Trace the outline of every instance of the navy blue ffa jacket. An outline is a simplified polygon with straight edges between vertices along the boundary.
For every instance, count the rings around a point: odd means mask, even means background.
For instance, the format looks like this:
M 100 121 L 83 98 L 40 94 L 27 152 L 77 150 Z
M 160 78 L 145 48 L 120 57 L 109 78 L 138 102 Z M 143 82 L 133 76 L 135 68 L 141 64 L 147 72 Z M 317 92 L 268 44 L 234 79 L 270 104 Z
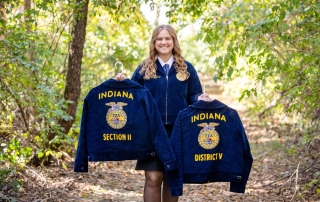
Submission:
M 113 79 L 109 79 L 98 86 L 91 89 L 84 100 L 80 133 L 74 168 L 74 172 L 88 172 L 88 161 L 111 161 L 128 160 L 153 158 L 156 154 L 163 163 L 167 170 L 176 169 L 177 165 L 169 140 L 164 127 L 162 123 L 158 109 L 149 91 L 137 83 L 129 79 L 121 81 L 117 81 Z
M 251 154 L 248 140 L 243 126 L 237 111 L 216 100 L 211 102 L 199 101 L 193 104 L 179 113 L 174 126 L 170 141 L 178 163 L 178 170 L 174 171 L 167 171 L 167 177 L 171 194 L 173 196 L 180 196 L 183 192 L 183 183 L 191 183 L 198 184 L 212 182 L 230 182 L 230 192 L 244 193 L 246 185 L 252 165 L 253 159 Z
M 186 61 L 185 62 L 187 65 L 187 70 L 190 74 L 189 78 L 185 80 L 181 79 L 179 80 L 177 76 L 174 66 L 173 68 L 174 62 L 170 70 L 167 78 L 163 68 L 158 60 L 156 60 L 157 69 L 156 72 L 158 78 L 154 79 L 144 80 L 143 78 L 144 76 L 139 73 L 141 66 L 137 68 L 132 77 L 132 79 L 148 89 L 151 93 L 158 107 L 164 124 L 168 124 L 173 125 L 177 116 L 179 111 L 187 107 L 191 104 L 197 101 L 197 97 L 202 93 L 202 89 L 201 84 L 196 71 L 192 64 Z

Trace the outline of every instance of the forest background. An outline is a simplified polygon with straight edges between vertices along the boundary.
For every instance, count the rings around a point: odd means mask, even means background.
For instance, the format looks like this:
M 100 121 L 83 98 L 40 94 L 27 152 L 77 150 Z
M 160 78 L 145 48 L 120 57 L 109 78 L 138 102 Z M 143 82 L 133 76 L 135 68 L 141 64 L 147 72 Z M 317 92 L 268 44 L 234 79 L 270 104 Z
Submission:
M 22 174 L 28 166 L 45 167 L 54 164 L 66 169 L 71 169 L 79 133 L 83 99 L 91 88 L 114 76 L 118 72 L 122 71 L 130 77 L 136 67 L 148 54 L 149 42 L 153 28 L 161 22 L 161 14 L 177 30 L 183 56 L 195 66 L 200 75 L 204 75 L 217 84 L 223 84 L 224 92 L 236 98 L 247 110 L 246 116 L 262 128 L 267 128 L 271 125 L 280 128 L 281 133 L 277 134 L 277 145 L 271 149 L 281 149 L 283 156 L 299 160 L 292 165 L 297 168 L 283 178 L 295 176 L 302 172 L 308 173 L 308 179 L 299 184 L 296 176 L 296 187 L 289 199 L 293 200 L 312 199 L 319 199 L 320 187 L 319 155 L 320 83 L 320 2 L 316 0 L 299 1 L 295 0 L 270 0 L 260 1 L 234 0 L 230 1 L 188 0 L 173 1 L 169 0 L 130 0 L 126 1 L 116 0 L 15 0 L 0 0 L 0 127 L 0 190 L 3 198 L 15 200 L 14 193 L 19 192 L 25 183 Z M 115 62 L 121 62 L 124 68 L 117 66 Z M 312 172 L 306 172 L 312 168 Z

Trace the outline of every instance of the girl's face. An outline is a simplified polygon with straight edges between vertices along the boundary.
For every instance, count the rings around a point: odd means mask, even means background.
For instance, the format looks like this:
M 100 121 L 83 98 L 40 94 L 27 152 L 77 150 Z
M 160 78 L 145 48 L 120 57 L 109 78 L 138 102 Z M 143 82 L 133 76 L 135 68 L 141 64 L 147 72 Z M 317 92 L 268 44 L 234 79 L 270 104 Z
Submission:
M 168 30 L 164 29 L 165 30 L 160 31 L 156 39 L 155 43 L 155 47 L 158 53 L 158 56 L 161 57 L 169 56 L 169 58 L 172 54 L 173 46 L 173 39 L 171 35 Z

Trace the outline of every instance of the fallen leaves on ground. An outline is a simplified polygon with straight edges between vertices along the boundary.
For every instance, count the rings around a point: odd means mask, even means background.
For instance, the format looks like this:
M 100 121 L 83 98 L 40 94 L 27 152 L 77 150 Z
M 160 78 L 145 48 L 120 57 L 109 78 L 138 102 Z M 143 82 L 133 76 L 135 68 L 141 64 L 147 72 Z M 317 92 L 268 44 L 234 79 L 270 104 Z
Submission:
M 184 184 L 184 195 L 179 198 L 180 202 L 186 202 L 223 201 L 221 202 L 238 201 L 254 202 L 261 201 L 306 201 L 311 202 L 320 201 L 320 195 L 316 192 L 319 187 L 319 182 L 312 185 L 303 191 L 305 184 L 312 180 L 313 175 L 320 171 L 320 161 L 305 171 L 302 171 L 318 159 L 315 153 L 313 157 L 308 155 L 302 156 L 289 155 L 283 152 L 283 144 L 277 143 L 271 138 L 267 141 L 256 136 L 251 136 L 249 131 L 248 136 L 251 144 L 254 161 L 247 186 L 245 194 L 240 194 L 229 192 L 229 183 L 225 182 L 202 184 Z M 52 201 L 75 201 L 79 202 L 86 201 L 112 202 L 119 201 L 138 202 L 143 201 L 144 172 L 134 170 L 136 161 L 115 161 L 113 162 L 101 162 L 89 164 L 89 173 L 74 173 L 72 165 L 66 170 L 58 166 L 46 167 L 42 168 L 28 167 L 25 170 L 15 177 L 23 182 L 23 186 L 16 191 L 8 187 L 0 192 L 0 199 L 10 201 L 10 199 L 23 202 Z M 297 168 L 301 173 L 296 174 Z

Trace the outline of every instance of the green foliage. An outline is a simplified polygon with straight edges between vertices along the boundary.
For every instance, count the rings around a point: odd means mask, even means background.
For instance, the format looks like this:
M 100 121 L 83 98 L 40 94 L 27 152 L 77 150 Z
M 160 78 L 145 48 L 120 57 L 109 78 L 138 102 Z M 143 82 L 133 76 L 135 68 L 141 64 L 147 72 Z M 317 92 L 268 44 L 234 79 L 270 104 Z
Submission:
M 21 188 L 22 184 L 22 181 L 14 179 L 10 179 L 10 177 L 15 175 L 17 171 L 15 170 L 19 169 L 19 170 L 23 169 L 25 165 L 28 161 L 32 153 L 32 149 L 28 146 L 24 147 L 22 146 L 20 141 L 16 138 L 12 138 L 9 144 L 3 143 L 1 143 L 0 148 L 0 187 L 1 191 L 6 185 L 5 189 L 11 189 L 15 191 L 17 191 Z
M 67 135 L 57 122 L 61 119 L 68 120 L 72 118 L 66 114 L 67 104 L 71 102 L 64 99 L 63 91 L 65 87 L 65 81 L 69 42 L 72 40 L 71 31 L 74 9 L 80 9 L 81 5 L 76 5 L 72 2 L 47 0 L 43 1 L 35 0 L 31 9 L 22 13 L 17 11 L 23 6 L 23 1 L 5 1 L 5 17 L 0 19 L 0 87 L 1 91 L 0 98 L 0 121 L 1 131 L 10 134 L 16 132 L 20 137 L 24 133 L 28 133 L 33 145 L 34 152 L 39 157 L 45 159 L 50 154 L 59 159 L 62 155 L 59 149 L 70 153 L 74 150 L 73 145 L 77 137 L 82 108 L 81 102 L 89 89 L 109 78 L 119 71 L 114 65 L 118 60 L 124 64 L 124 73 L 130 73 L 142 59 L 146 53 L 147 41 L 150 29 L 149 24 L 140 12 L 140 1 L 129 1 L 125 2 L 115 1 L 93 1 L 90 6 L 82 71 L 82 78 L 81 95 L 75 125 Z M 49 143 L 47 134 L 56 134 Z M 61 144 L 61 148 L 50 148 L 55 143 Z M 117 7 L 109 7 L 111 4 Z M 9 163 L 15 164 L 14 160 Z
M 21 146 L 21 142 L 17 139 L 16 138 L 12 138 L 10 143 L 7 145 L 6 143 L 2 143 L 1 145 L 0 156 L 0 163 L 9 163 L 9 165 L 19 165 L 22 169 L 26 163 L 29 159 L 32 153 L 32 149 L 29 147 L 23 147 Z
M 313 178 L 309 183 L 305 184 L 305 186 L 301 189 L 304 191 L 311 189 L 313 189 L 315 193 L 316 194 L 320 194 L 320 172 L 316 172 L 316 174 L 315 172 Z
M 171 22 L 174 22 L 184 27 L 188 25 L 191 22 L 189 21 L 193 22 L 195 21 L 203 15 L 211 4 L 211 1 L 195 0 L 187 0 L 171 1 L 167 0 L 169 1 L 163 1 L 167 3 L 165 5 L 169 7 L 169 11 L 167 12 L 167 16 L 169 17 Z M 221 1 L 215 1 L 218 3 Z
M 35 143 L 38 149 L 43 150 L 54 142 L 61 142 L 69 144 L 74 143 L 67 135 L 63 133 L 57 121 L 61 118 L 67 120 L 71 118 L 66 114 L 65 109 L 68 102 L 64 100 L 61 94 L 64 84 L 64 78 L 60 71 L 63 71 L 64 62 L 65 58 L 67 43 L 61 43 L 60 47 L 56 46 L 59 42 L 69 42 L 68 33 L 64 34 L 65 38 L 55 32 L 65 25 L 58 24 L 55 20 L 44 19 L 45 12 L 56 12 L 55 8 L 48 9 L 48 6 L 55 5 L 48 1 L 39 3 L 35 0 L 35 8 L 26 11 L 23 15 L 15 12 L 16 7 L 6 7 L 7 14 L 4 24 L 5 29 L 1 29 L 0 50 L 1 51 L 0 60 L 0 80 L 1 96 L 0 94 L 2 113 L 0 114 L 1 124 L 9 134 L 14 128 L 21 137 L 24 131 L 28 131 L 30 135 L 30 140 Z M 56 138 L 49 143 L 47 136 L 50 133 L 57 133 Z M 14 162 L 15 156 L 10 156 L 9 161 L 10 165 L 20 164 L 20 162 Z M 62 15 L 59 20 L 64 20 L 68 17 Z M 18 150 L 18 148 L 13 148 L 18 152 L 24 152 Z
M 18 180 L 8 180 L 8 178 L 16 174 L 16 171 L 14 167 L 10 167 L 10 169 L 6 168 L 5 168 L 2 166 L 0 166 L 0 187 L 1 191 L 5 185 L 7 190 L 9 188 L 15 190 L 13 191 L 17 191 L 21 188 L 22 184 L 22 181 Z
M 139 0 L 129 0 L 125 1 L 113 0 L 94 0 L 92 1 L 93 5 L 93 9 L 95 12 L 95 14 L 101 14 L 100 12 L 102 9 L 106 11 L 111 18 L 120 24 L 127 21 L 135 22 L 135 23 L 143 25 L 146 21 L 141 14 L 140 8 L 141 4 L 145 1 Z

